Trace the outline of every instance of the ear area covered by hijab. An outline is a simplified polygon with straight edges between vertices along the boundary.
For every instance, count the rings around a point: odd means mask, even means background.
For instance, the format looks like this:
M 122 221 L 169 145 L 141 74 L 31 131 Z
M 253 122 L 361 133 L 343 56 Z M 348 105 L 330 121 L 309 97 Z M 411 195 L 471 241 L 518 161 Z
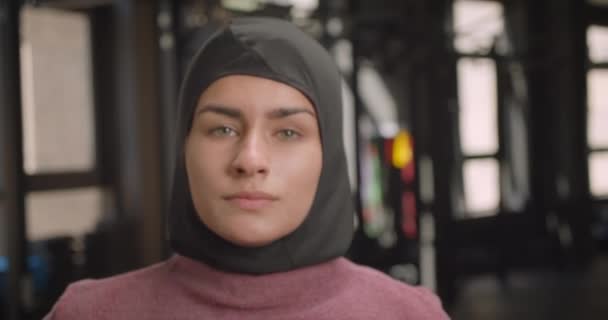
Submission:
M 175 169 L 168 216 L 169 239 L 173 250 L 177 253 L 226 271 L 251 274 L 263 274 L 287 271 L 324 262 L 344 255 L 349 248 L 353 233 L 353 208 L 342 135 L 341 77 L 333 60 L 321 45 L 288 21 L 272 18 L 235 18 L 228 25 L 222 26 L 213 25 L 208 37 L 194 57 L 183 81 L 179 99 Z M 319 183 L 311 208 L 304 222 L 292 233 L 267 245 L 260 247 L 241 247 L 227 241 L 215 234 L 199 219 L 192 202 L 184 161 L 184 143 L 189 132 L 195 107 L 202 92 L 214 81 L 226 75 L 250 75 L 278 81 L 297 89 L 307 96 L 316 108 L 321 136 L 323 160 Z

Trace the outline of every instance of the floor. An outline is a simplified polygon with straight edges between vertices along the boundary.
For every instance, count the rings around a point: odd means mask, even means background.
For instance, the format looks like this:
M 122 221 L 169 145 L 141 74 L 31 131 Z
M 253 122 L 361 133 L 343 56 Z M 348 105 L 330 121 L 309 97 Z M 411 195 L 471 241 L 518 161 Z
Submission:
M 492 276 L 481 276 L 470 280 L 462 286 L 460 293 L 453 306 L 449 309 L 453 320 L 505 320 L 509 319 L 526 320 L 542 320 L 546 319 L 557 320 L 575 319 L 594 320 L 608 320 L 608 256 L 596 258 L 587 272 L 543 271 L 510 274 L 506 283 L 502 284 Z

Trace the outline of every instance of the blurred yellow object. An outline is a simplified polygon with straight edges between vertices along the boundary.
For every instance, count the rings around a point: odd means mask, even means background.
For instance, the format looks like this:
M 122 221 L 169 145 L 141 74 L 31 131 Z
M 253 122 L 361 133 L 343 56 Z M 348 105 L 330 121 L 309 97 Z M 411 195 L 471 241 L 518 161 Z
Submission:
M 394 139 L 393 143 L 392 158 L 392 163 L 395 168 L 401 169 L 408 165 L 413 159 L 413 152 L 411 135 L 405 131 L 400 131 Z

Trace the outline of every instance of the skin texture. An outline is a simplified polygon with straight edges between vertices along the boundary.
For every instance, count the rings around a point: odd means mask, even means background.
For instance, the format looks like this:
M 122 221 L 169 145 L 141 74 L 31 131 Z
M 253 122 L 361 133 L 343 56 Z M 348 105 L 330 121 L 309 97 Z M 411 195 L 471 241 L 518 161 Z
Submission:
M 185 159 L 189 185 L 194 206 L 202 222 L 215 233 L 226 240 L 240 246 L 253 247 L 266 245 L 291 233 L 303 222 L 311 207 L 317 187 L 322 167 L 322 150 L 319 129 L 315 109 L 309 100 L 298 90 L 280 82 L 252 76 L 232 75 L 215 80 L 201 95 L 193 117 L 191 129 L 185 142 Z

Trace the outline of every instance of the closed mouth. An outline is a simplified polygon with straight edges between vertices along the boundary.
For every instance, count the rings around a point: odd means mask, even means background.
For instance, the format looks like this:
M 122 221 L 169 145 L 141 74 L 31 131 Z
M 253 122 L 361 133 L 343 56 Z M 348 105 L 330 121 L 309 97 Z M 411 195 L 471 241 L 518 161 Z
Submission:
M 223 199 L 227 201 L 233 205 L 243 210 L 248 211 L 257 211 L 266 207 L 278 199 L 277 197 L 263 192 L 239 192 L 237 193 L 231 194 L 223 197 Z

